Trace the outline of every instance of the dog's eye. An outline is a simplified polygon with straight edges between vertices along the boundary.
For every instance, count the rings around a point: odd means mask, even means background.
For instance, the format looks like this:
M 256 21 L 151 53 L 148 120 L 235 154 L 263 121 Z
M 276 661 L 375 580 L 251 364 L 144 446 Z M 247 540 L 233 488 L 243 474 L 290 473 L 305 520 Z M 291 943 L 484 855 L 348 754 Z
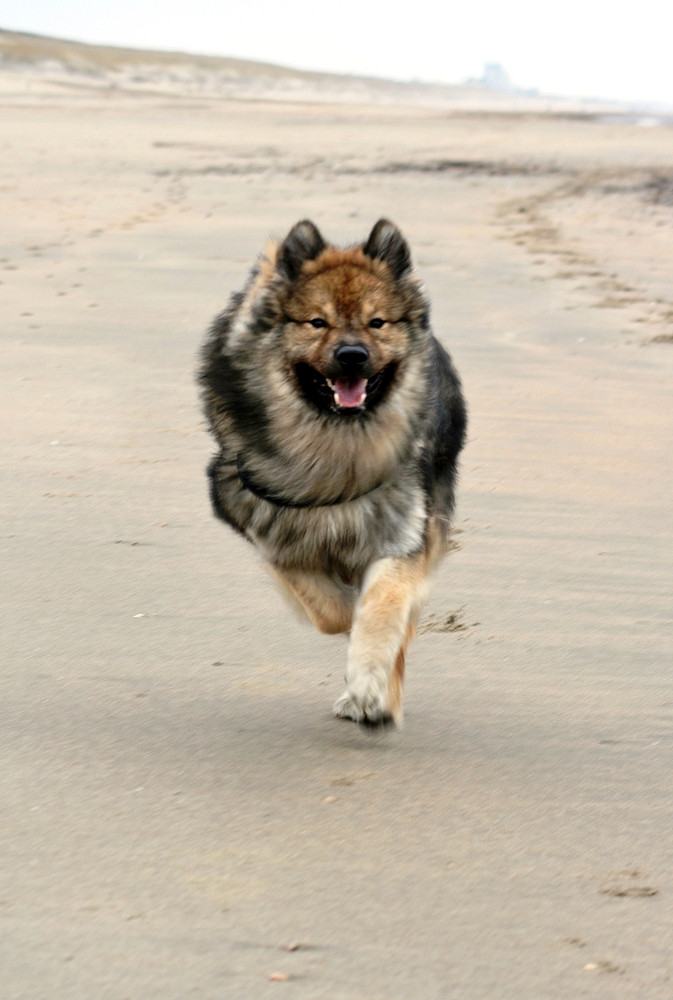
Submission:
M 378 329 L 382 328 L 386 321 L 381 318 L 376 317 L 369 320 L 369 325 L 371 328 Z
M 323 318 L 317 317 L 309 321 L 310 325 L 317 329 L 321 328 L 325 328 L 327 326 L 327 322 Z

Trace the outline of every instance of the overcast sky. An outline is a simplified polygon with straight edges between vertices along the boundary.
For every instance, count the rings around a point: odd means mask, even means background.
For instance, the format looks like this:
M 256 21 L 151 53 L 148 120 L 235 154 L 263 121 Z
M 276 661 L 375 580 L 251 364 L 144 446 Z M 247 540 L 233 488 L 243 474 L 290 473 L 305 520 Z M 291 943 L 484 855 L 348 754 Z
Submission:
M 484 62 L 501 62 L 516 86 L 539 89 L 543 93 L 662 102 L 673 105 L 673 0 L 432 0 L 237 0 L 15 0 L 0 0 L 0 27 L 93 42 L 243 57 L 304 68 L 406 79 L 453 82 L 481 76 Z

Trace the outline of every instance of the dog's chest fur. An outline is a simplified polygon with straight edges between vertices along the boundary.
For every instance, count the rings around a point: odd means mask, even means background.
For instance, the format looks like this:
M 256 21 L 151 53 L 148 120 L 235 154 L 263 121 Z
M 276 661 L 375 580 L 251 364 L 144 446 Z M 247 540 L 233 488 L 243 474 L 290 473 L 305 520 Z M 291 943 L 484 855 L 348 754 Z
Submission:
M 376 558 L 405 556 L 419 550 L 423 543 L 427 520 L 427 498 L 420 484 L 416 462 L 410 462 L 398 469 L 395 479 L 350 502 L 306 508 L 276 505 L 258 497 L 242 487 L 234 466 L 220 459 L 212 470 L 213 491 L 218 505 L 226 511 L 227 518 L 277 566 L 319 572 L 338 577 L 346 583 L 359 584 L 368 565 Z

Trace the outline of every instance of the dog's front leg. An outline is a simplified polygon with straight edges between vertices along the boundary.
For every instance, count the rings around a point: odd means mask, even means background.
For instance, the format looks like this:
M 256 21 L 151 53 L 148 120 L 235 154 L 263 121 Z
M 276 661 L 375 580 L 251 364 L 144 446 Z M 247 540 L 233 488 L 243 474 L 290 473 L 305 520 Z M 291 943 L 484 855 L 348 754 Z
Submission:
M 390 558 L 379 560 L 371 565 L 364 580 L 360 599 L 356 608 L 348 653 L 346 678 L 347 690 L 335 704 L 334 711 L 337 716 L 360 722 L 382 722 L 392 719 L 399 725 L 402 719 L 402 688 L 406 647 L 413 633 L 418 616 L 427 595 L 428 571 L 427 552 L 406 559 Z

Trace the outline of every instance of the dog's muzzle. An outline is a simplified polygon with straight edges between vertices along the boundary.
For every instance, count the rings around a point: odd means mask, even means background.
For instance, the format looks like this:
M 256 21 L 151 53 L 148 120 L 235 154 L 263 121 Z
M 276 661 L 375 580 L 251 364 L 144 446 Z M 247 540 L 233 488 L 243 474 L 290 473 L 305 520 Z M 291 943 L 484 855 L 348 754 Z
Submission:
M 335 367 L 341 371 L 333 380 L 327 379 L 327 383 L 334 394 L 335 403 L 339 408 L 354 409 L 364 406 L 367 394 L 367 380 L 363 375 L 363 371 L 369 360 L 369 352 L 363 344 L 343 344 L 336 348 L 334 355 Z

